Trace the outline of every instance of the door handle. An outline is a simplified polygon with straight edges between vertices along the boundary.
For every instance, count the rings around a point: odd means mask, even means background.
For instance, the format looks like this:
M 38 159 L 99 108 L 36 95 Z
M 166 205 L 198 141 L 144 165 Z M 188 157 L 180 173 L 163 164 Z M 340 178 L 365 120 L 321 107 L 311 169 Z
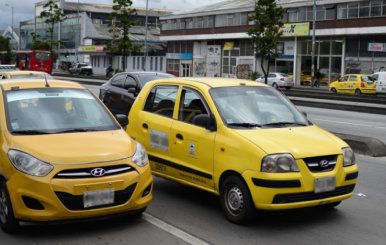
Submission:
M 177 133 L 176 136 L 177 139 L 182 140 L 183 140 L 183 135 L 179 133 Z
M 149 124 L 143 123 L 142 126 L 144 129 L 148 129 L 149 128 L 148 125 Z

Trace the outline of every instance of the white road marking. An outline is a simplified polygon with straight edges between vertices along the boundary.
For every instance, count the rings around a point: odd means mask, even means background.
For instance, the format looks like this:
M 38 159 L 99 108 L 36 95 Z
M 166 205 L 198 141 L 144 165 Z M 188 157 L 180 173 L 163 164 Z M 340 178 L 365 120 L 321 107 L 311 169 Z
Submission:
M 210 244 L 181 230 L 157 218 L 147 213 L 143 213 L 142 215 L 144 220 L 173 235 L 177 237 L 190 244 L 199 245 L 208 245 Z
M 348 125 L 357 126 L 368 127 L 382 129 L 386 129 L 386 127 L 377 126 L 371 125 L 359 124 L 347 122 L 338 121 L 330 120 L 321 119 L 315 118 L 313 118 L 310 120 L 321 121 L 333 123 L 347 124 Z

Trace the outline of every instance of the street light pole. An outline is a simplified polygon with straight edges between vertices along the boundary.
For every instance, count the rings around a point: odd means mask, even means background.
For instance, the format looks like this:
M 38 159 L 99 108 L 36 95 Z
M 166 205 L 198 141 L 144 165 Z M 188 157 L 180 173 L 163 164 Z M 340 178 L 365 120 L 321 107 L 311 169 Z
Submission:
M 313 24 L 312 41 L 312 63 L 311 72 L 312 78 L 314 81 L 315 75 L 315 38 L 316 20 L 316 0 L 313 0 Z
M 13 6 L 9 5 L 11 4 L 6 3 L 5 6 L 7 6 L 11 8 L 11 27 L 12 31 L 13 32 L 13 28 L 14 16 L 14 11 Z M 14 34 L 12 32 L 12 35 Z
M 148 25 L 148 0 L 146 0 L 146 9 L 145 26 L 145 34 L 144 51 L 144 67 L 143 67 L 146 72 L 147 51 L 147 41 Z

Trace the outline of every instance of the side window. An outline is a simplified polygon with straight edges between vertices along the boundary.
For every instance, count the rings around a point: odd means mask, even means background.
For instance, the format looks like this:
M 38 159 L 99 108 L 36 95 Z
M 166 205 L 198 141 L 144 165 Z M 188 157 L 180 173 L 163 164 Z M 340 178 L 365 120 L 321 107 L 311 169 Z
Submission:
M 274 74 L 269 74 L 268 76 L 269 78 L 276 77 L 276 75 Z
M 127 76 L 125 81 L 124 84 L 124 89 L 135 88 L 137 87 L 137 84 L 134 78 L 130 76 Z
M 178 113 L 178 120 L 183 121 L 190 123 L 192 123 L 195 116 L 197 115 L 204 114 L 208 114 L 208 110 L 203 99 L 197 91 L 190 89 L 184 89 L 182 90 L 180 107 Z
M 355 75 L 351 75 L 349 79 L 349 81 L 357 81 L 357 76 Z
M 342 77 L 341 77 L 339 81 L 342 82 L 346 82 L 348 80 L 348 76 L 344 76 Z
M 152 89 L 147 98 L 146 101 L 144 110 L 150 112 L 168 117 L 172 118 L 173 116 L 173 112 L 177 94 L 178 88 L 177 86 L 157 86 Z
M 125 74 L 120 74 L 122 75 L 118 75 L 115 77 L 114 78 L 111 83 L 111 85 L 116 87 L 123 88 L 124 88 L 124 83 L 127 75 Z
M 374 74 L 372 77 L 372 78 L 374 81 L 378 81 L 379 74 L 378 76 L 378 74 Z

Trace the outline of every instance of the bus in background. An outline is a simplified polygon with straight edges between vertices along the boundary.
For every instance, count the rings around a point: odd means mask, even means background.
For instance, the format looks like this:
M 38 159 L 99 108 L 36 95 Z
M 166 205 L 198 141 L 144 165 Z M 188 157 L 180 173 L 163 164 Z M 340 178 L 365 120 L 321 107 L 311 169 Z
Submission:
M 16 64 L 19 69 L 22 70 L 45 71 L 43 72 L 51 73 L 52 71 L 52 59 L 50 51 L 42 50 L 20 50 L 16 51 Z

